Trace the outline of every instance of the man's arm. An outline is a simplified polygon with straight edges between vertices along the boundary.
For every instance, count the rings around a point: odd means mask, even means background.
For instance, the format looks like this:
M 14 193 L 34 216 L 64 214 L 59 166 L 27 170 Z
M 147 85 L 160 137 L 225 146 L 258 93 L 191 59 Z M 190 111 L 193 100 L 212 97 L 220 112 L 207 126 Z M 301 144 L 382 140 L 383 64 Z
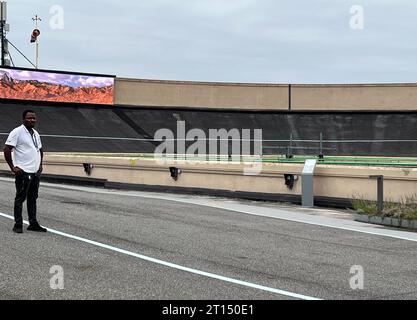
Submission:
M 42 173 L 43 169 L 43 149 L 41 149 L 43 148 L 39 149 L 41 158 L 40 165 L 38 172 L 39 174 Z
M 23 171 L 19 167 L 15 167 L 13 164 L 12 157 L 12 152 L 13 146 L 7 145 L 5 145 L 4 150 L 3 149 L 5 159 L 11 170 L 15 175 L 19 174 Z
M 11 146 L 5 145 L 3 152 L 4 153 L 4 157 L 11 170 L 13 171 L 13 167 L 14 167 L 12 159 L 12 151 L 13 147 Z

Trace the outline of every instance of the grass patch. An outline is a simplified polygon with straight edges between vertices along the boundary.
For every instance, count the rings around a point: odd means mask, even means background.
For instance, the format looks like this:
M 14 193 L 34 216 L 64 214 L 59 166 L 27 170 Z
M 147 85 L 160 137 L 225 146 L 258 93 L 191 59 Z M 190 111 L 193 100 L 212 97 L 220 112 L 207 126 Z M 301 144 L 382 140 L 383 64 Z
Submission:
M 373 216 L 391 217 L 393 218 L 413 220 L 417 220 L 417 195 L 405 197 L 399 202 L 388 201 L 384 201 L 383 210 L 380 215 L 377 211 L 377 205 L 376 201 L 367 200 L 361 199 L 356 199 L 352 200 L 352 205 L 355 211 L 360 214 L 365 214 Z

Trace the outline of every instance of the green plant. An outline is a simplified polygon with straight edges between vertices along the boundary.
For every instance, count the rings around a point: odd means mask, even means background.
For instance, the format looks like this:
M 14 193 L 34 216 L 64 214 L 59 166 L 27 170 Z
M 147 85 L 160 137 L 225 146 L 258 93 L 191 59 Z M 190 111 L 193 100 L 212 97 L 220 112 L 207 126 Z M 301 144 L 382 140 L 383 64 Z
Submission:
M 391 217 L 401 219 L 417 220 L 417 194 L 412 196 L 407 196 L 402 198 L 399 202 L 388 199 L 384 202 L 383 209 L 382 213 L 378 213 L 376 201 L 368 200 L 362 198 L 352 199 L 352 206 L 356 212 L 361 214 L 376 215 L 384 217 Z
M 352 201 L 352 205 L 354 209 L 355 210 L 359 213 L 363 214 L 374 215 L 377 213 L 377 206 L 375 201 L 366 200 L 362 199 L 355 199 L 353 200 Z

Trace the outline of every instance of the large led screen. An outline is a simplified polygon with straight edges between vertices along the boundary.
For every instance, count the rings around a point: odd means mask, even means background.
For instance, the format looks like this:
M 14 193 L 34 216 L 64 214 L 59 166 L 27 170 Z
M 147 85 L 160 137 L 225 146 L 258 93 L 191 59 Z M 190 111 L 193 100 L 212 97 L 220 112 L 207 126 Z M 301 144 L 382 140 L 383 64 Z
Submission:
M 94 76 L 60 73 L 52 72 L 38 71 L 20 70 L 4 68 L 0 68 L 0 98 L 27 100 L 33 100 L 63 102 L 97 104 L 113 104 L 114 81 L 114 77 Z

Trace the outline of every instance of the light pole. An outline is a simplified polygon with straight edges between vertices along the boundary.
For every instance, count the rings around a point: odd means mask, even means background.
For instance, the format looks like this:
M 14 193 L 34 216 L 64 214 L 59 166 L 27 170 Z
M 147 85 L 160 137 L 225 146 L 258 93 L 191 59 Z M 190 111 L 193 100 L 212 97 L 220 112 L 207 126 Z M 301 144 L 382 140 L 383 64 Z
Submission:
M 5 43 L 5 25 L 7 17 L 7 3 L 2 1 L 1 3 L 0 1 L 0 23 L 1 51 L 1 66 L 5 66 L 5 56 L 6 52 Z
M 38 27 L 38 21 L 42 21 L 42 19 L 36 15 L 34 16 L 36 17 L 31 19 L 34 21 L 35 21 L 35 28 L 32 34 L 32 38 L 34 35 L 36 39 L 36 57 L 35 68 L 38 69 L 39 63 L 39 42 L 38 37 L 40 34 Z

